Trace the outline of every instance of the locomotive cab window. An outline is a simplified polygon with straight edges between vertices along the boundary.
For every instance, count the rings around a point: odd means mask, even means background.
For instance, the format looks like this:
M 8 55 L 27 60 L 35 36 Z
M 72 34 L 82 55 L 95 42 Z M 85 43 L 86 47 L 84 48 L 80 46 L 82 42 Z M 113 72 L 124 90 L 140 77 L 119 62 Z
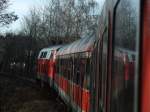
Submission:
M 54 53 L 54 51 L 52 50 L 50 55 L 50 59 L 53 59 Z
M 43 58 L 43 51 L 40 56 L 40 58 Z
M 40 56 L 40 58 L 46 58 L 47 52 L 42 52 Z
M 47 54 L 47 52 L 44 52 L 43 58 L 46 58 Z
M 118 5 L 116 9 L 115 21 L 114 38 L 114 45 L 112 69 L 111 97 L 111 112 L 133 112 L 134 110 L 134 97 L 135 91 L 134 93 L 135 81 L 135 63 L 136 65 L 135 59 L 131 59 L 130 56 L 133 55 L 134 55 L 133 57 L 137 58 L 136 54 L 137 50 L 137 48 L 136 47 L 138 38 L 137 37 L 137 29 L 138 19 L 137 21 L 138 16 L 137 11 L 138 13 L 138 9 L 137 5 L 135 5 L 137 1 L 135 0 L 121 0 Z

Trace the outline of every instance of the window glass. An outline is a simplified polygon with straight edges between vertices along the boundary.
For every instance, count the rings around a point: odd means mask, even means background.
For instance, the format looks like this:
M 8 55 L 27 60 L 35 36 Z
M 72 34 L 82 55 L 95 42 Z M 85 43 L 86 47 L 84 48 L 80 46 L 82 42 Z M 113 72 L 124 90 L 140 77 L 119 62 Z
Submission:
M 136 46 L 137 40 L 136 36 L 137 22 L 137 11 L 138 13 L 137 4 L 138 0 L 121 0 L 119 4 L 118 5 L 116 12 L 115 27 L 114 48 L 113 59 L 113 63 L 112 68 L 113 66 L 112 73 L 112 81 L 111 107 L 111 112 L 133 112 L 134 98 L 134 89 L 135 65 L 135 59 L 137 58 L 135 54 L 136 54 Z
M 43 51 L 40 56 L 41 59 L 43 56 Z
M 40 58 L 46 58 L 47 52 L 42 52 L 40 56 Z
M 78 67 L 77 69 L 76 75 L 76 79 L 75 83 L 79 85 L 80 81 L 80 71 Z
M 86 80 L 86 73 L 85 75 L 86 71 L 86 58 L 80 58 L 80 74 L 81 72 L 80 81 L 80 86 L 83 87 L 84 79 Z M 82 56 L 82 55 L 81 54 L 81 56 Z
M 85 87 L 86 89 L 90 89 L 90 73 L 91 67 L 90 62 L 90 58 L 89 56 L 86 60 L 86 66 L 85 64 L 86 70 L 86 74 L 84 79 Z
M 47 55 L 47 51 L 46 53 L 45 51 L 43 59 L 44 57 L 45 59 Z
M 47 59 L 49 59 L 51 55 L 51 51 L 48 51 L 47 54 Z
M 52 50 L 50 55 L 50 59 L 53 59 L 54 51 Z

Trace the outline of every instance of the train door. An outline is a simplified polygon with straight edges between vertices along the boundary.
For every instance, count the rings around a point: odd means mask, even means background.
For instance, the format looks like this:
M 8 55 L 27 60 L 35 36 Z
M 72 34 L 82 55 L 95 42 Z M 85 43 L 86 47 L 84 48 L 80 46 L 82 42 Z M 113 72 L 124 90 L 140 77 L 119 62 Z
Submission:
M 139 28 L 139 13 L 138 15 L 139 9 L 139 0 L 118 0 L 118 1 L 114 9 L 113 28 L 113 45 L 112 64 L 111 84 L 110 112 L 132 112 L 136 111 L 135 108 L 137 97 L 135 97 L 137 93 L 136 89 L 137 85 L 137 79 L 138 75 L 137 71 L 138 57 L 138 48 L 139 34 L 138 36 Z M 133 68 L 135 69 L 130 69 L 130 63 L 132 63 L 134 67 Z M 132 55 L 132 59 L 130 61 L 128 60 L 130 55 Z M 127 74 L 128 78 L 125 78 Z
M 107 71 L 108 67 L 108 32 L 107 27 L 106 27 L 102 37 L 103 46 L 102 49 L 102 60 L 101 64 L 102 68 L 102 72 L 101 77 L 102 75 L 101 79 L 102 78 L 100 85 L 101 85 L 101 96 L 99 98 L 100 103 L 101 102 L 99 106 L 100 110 L 101 108 L 103 112 L 106 112 L 107 107 L 106 102 L 107 104 L 106 100 L 107 102 L 107 95 L 108 89 L 107 91 L 108 87 L 107 89 L 108 79 Z
M 107 106 L 107 96 L 108 92 L 107 88 L 108 84 L 108 77 L 107 73 L 108 67 L 108 30 L 107 26 L 108 22 L 106 21 L 102 24 L 106 25 L 102 28 L 104 29 L 102 33 L 101 37 L 98 43 L 96 51 L 96 58 L 95 62 L 96 66 L 95 73 L 94 72 L 95 76 L 94 78 L 95 80 L 94 84 L 96 86 L 94 87 L 96 92 L 95 93 L 95 105 L 93 111 L 94 112 L 106 112 Z
M 141 96 L 141 111 L 139 112 L 150 112 L 150 0 L 146 0 L 142 1 L 141 10 L 142 8 L 142 17 L 141 19 L 142 25 L 141 29 L 142 27 L 142 34 L 141 38 L 142 42 L 141 45 L 142 43 L 141 53 L 140 53 L 142 57 L 141 60 L 141 68 L 142 66 L 141 75 L 141 87 L 140 85 L 141 89 L 140 88 Z

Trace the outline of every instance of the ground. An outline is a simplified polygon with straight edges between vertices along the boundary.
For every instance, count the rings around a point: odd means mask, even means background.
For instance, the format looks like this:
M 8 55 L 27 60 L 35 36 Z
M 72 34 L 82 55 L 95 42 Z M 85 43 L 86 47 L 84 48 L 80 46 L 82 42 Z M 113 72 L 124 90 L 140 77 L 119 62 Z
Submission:
M 56 95 L 55 91 L 51 90 L 49 87 L 41 88 L 35 83 L 27 82 L 29 81 L 19 79 L 12 76 L 11 77 L 3 75 L 0 74 L 0 112 L 66 112 L 66 107 L 62 102 L 60 98 Z

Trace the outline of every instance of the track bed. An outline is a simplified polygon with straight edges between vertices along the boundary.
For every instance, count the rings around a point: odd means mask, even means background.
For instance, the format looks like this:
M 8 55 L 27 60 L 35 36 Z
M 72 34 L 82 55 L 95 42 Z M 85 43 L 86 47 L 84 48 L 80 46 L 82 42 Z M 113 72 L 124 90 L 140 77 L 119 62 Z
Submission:
M 40 88 L 35 82 L 37 81 L 31 80 L 27 80 L 24 78 L 19 77 L 21 76 L 13 76 L 13 74 L 0 74 L 0 112 L 66 112 L 66 106 L 61 102 L 60 98 L 56 95 L 55 91 L 51 90 L 48 86 L 44 88 Z

